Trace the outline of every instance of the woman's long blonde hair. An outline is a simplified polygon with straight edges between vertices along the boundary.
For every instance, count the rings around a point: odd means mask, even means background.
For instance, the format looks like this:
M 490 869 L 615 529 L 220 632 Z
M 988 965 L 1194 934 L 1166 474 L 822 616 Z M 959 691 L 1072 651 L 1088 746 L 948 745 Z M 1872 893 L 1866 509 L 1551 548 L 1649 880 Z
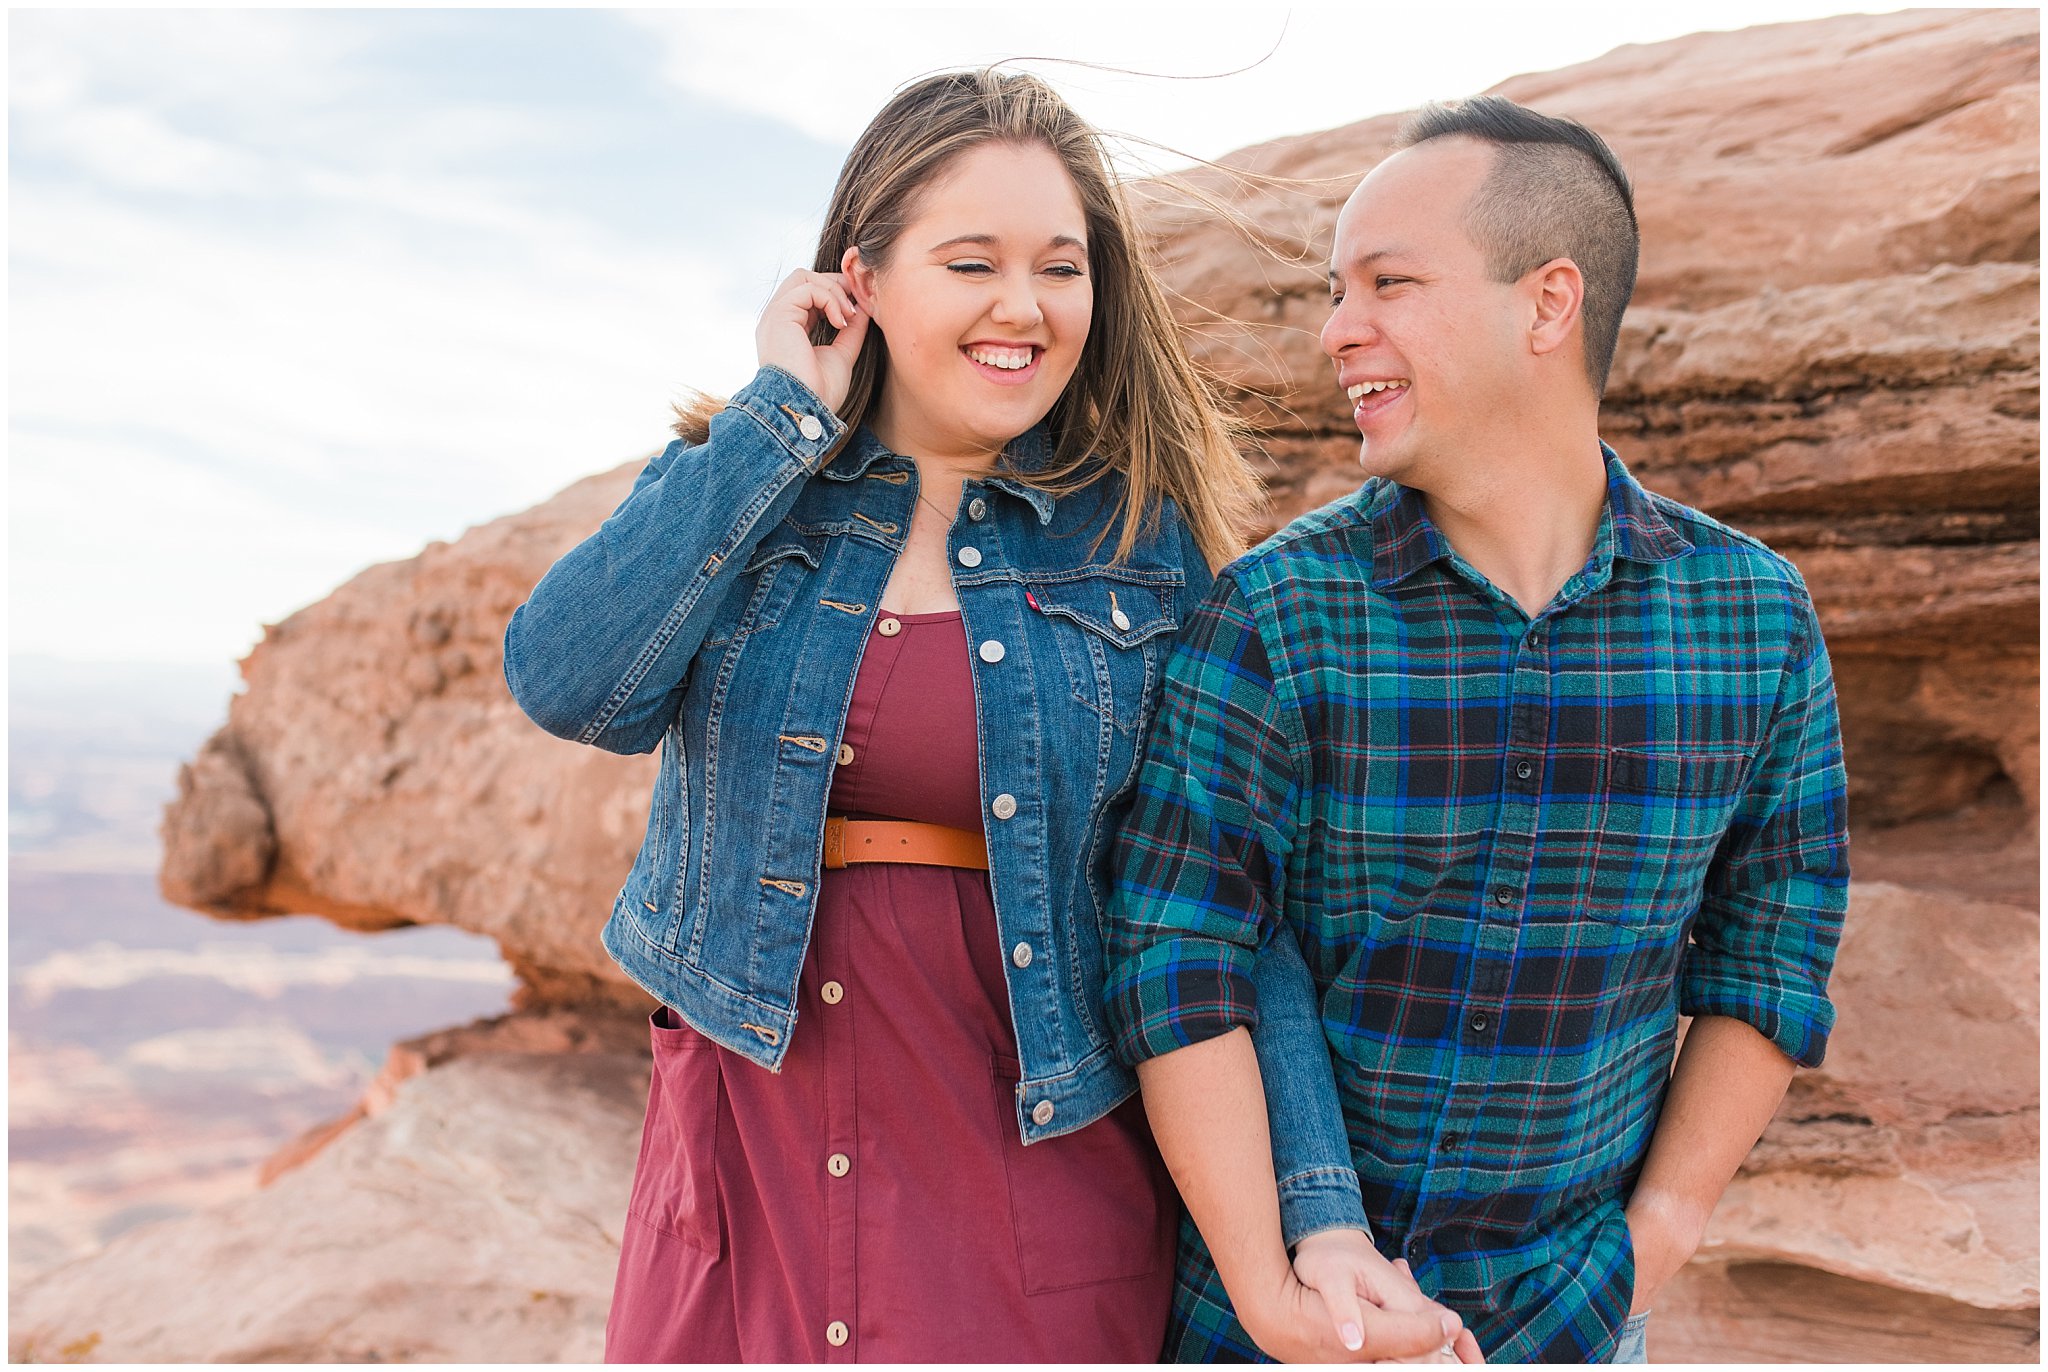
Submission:
M 1120 561 L 1156 525 L 1163 498 L 1172 498 L 1212 567 L 1242 552 L 1240 529 L 1259 498 L 1258 482 L 1238 446 L 1240 431 L 1221 406 L 1215 386 L 1192 360 L 1156 275 L 1140 254 L 1135 219 L 1124 193 L 1111 177 L 1101 136 L 1040 77 L 982 67 L 921 78 L 894 96 L 860 136 L 843 167 L 825 218 L 813 270 L 837 273 L 850 246 L 874 269 L 884 267 L 898 235 L 915 215 L 917 197 L 965 151 L 989 141 L 1047 147 L 1065 164 L 1082 200 L 1095 294 L 1093 320 L 1075 374 L 1048 414 L 1054 459 L 1044 471 L 1012 474 L 1062 497 L 1100 479 L 1104 464 L 1124 475 L 1116 556 Z M 869 416 L 880 397 L 887 364 L 886 342 L 872 329 L 855 364 L 841 416 L 851 430 Z M 700 441 L 715 401 L 679 407 L 678 433 Z M 821 346 L 833 335 L 822 321 L 813 332 Z

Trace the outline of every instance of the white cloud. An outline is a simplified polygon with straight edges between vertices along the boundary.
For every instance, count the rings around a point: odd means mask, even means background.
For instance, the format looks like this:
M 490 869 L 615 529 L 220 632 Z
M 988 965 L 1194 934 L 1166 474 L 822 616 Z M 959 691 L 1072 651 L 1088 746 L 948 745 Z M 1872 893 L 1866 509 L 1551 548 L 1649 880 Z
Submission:
M 1035 66 L 1099 127 L 1147 139 L 1194 157 L 1212 158 L 1266 139 L 1328 128 L 1442 98 L 1473 94 L 1512 76 L 1586 61 L 1622 44 L 1840 13 L 1855 7 L 1823 0 L 1728 0 L 1710 4 L 1481 5 L 1164 8 L 1119 5 L 1069 8 L 849 9 L 835 12 L 763 10 L 633 10 L 631 18 L 664 41 L 664 74 L 687 89 L 848 146 L 896 87 L 928 71 L 1028 56 L 1055 56 L 1153 75 L 1127 76 L 1056 63 Z M 1177 165 L 1168 155 L 1145 152 L 1154 169 Z M 1214 80 L 1167 80 L 1228 72 Z
M 659 446 L 669 397 L 684 385 L 729 391 L 751 372 L 751 310 L 733 304 L 732 273 L 686 249 L 616 233 L 565 197 L 476 170 L 488 153 L 519 156 L 550 134 L 536 112 L 456 101 L 400 115 L 373 100 L 336 108 L 362 82 L 351 32 L 330 18 L 243 14 L 124 24 L 16 17 L 10 307 L 12 649 L 75 656 L 216 660 L 244 652 L 258 630 L 369 564 L 545 498 L 575 478 Z M 159 62 L 138 61 L 143 43 L 160 43 Z M 247 75 L 257 94 L 230 94 Z

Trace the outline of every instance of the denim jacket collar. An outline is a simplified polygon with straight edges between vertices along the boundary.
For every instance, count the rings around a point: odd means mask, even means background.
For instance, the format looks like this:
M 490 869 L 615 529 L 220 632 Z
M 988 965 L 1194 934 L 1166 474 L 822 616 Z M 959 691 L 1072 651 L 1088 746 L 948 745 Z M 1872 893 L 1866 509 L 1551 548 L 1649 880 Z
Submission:
M 850 481 L 861 479 L 876 465 L 885 464 L 892 469 L 911 467 L 911 460 L 888 449 L 865 424 L 853 434 L 820 473 L 829 480 Z M 1046 426 L 1042 423 L 1014 439 L 1004 448 L 1005 467 L 1012 473 L 1032 473 L 1043 469 L 1051 462 L 1051 448 Z M 983 485 L 1024 500 L 1033 509 L 1042 527 L 1053 521 L 1056 501 L 1054 495 L 1012 475 L 994 474 L 981 479 Z

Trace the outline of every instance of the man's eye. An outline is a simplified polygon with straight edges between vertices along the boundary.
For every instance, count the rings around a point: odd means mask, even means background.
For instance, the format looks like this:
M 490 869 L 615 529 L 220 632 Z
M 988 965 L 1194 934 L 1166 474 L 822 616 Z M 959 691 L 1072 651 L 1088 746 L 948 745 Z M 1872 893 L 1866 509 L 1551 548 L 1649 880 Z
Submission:
M 1336 292 L 1331 295 L 1329 303 L 1331 309 L 1333 310 L 1341 305 L 1344 299 L 1344 295 L 1340 292 Z
M 948 270 L 961 274 L 972 275 L 986 274 L 992 272 L 993 268 L 990 264 L 977 262 L 948 263 Z
M 1375 288 L 1383 288 L 1390 285 L 1406 282 L 1410 278 L 1383 275 L 1375 278 Z

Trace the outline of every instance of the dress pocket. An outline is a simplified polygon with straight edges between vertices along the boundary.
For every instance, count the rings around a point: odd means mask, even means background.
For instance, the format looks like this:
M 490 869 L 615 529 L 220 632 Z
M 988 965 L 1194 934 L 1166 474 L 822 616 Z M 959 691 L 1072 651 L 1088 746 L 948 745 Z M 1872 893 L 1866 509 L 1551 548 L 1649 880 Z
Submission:
M 720 1111 L 724 1108 L 717 1047 L 664 1006 L 651 1016 L 653 1063 L 643 1136 L 628 1209 L 630 1216 L 717 1258 L 723 1235 L 716 1189 L 716 1144 Z
M 1104 1117 L 1075 1132 L 1024 1146 L 1020 1140 L 1015 1105 L 1019 1066 L 1013 1059 L 993 1059 L 992 1089 L 1001 1138 L 1016 1247 L 1026 1295 L 1153 1275 L 1172 1259 L 1171 1244 L 1178 1211 L 1170 1203 L 1171 1188 L 1135 1096 Z
M 1587 876 L 1584 911 L 1591 918 L 1652 931 L 1666 929 L 1688 918 L 1698 905 L 1708 865 L 1726 829 L 1751 760 L 1748 755 L 1613 748 L 1606 755 L 1597 834 Z

